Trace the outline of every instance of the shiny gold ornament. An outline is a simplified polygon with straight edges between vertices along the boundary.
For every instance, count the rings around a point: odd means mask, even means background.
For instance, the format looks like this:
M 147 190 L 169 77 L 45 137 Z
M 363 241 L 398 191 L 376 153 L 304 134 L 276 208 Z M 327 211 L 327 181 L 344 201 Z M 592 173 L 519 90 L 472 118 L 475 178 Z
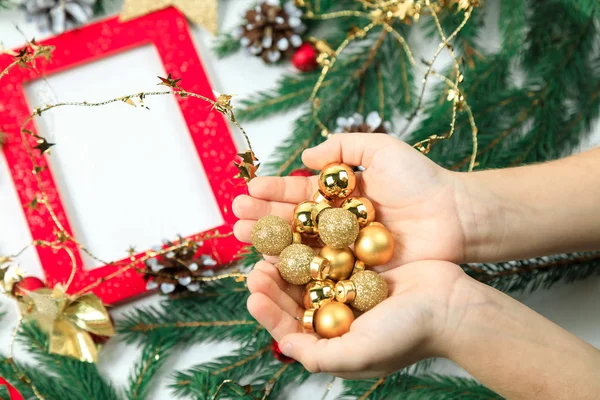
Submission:
M 311 281 L 311 274 L 310 265 L 315 255 L 313 249 L 308 246 L 301 244 L 292 244 L 284 249 L 280 254 L 278 266 L 279 271 L 282 277 L 286 282 L 297 285 L 304 285 Z
M 341 336 L 349 331 L 351 325 L 354 320 L 354 315 L 351 309 L 343 303 L 333 302 L 329 302 L 314 313 L 314 329 L 322 338 L 331 338 Z
M 359 225 L 356 217 L 350 211 L 339 208 L 331 208 L 323 210 L 319 216 L 318 227 L 320 239 L 327 245 L 335 249 L 341 249 L 349 246 L 356 240 L 359 234 Z
M 341 208 L 345 209 L 353 213 L 357 218 L 359 225 L 361 228 L 367 225 L 375 220 L 375 210 L 373 205 L 371 201 L 364 197 L 350 197 L 341 204 Z
M 335 282 L 329 279 L 326 279 L 321 281 L 310 283 L 307 286 L 306 293 L 304 299 L 304 305 L 306 309 L 318 309 L 327 303 L 335 299 Z
M 318 203 L 313 207 L 311 216 L 312 218 L 313 223 L 317 228 L 317 232 L 318 230 L 318 226 L 320 215 L 324 210 L 332 208 L 332 204 L 327 201 L 323 201 Z
M 356 178 L 352 169 L 348 166 L 342 163 L 331 163 L 323 168 L 319 176 L 319 188 L 324 195 L 330 198 L 345 198 L 349 196 L 355 188 L 356 182 Z
M 356 259 L 352 273 L 352 275 L 353 275 L 360 272 L 365 271 L 366 268 L 365 263 L 357 259 Z
M 253 226 L 251 233 L 251 239 L 252 243 L 260 253 L 273 256 L 278 255 L 288 246 L 292 243 L 293 239 L 292 231 L 286 221 L 279 217 L 275 216 L 264 216 Z
M 323 280 L 328 278 L 330 271 L 330 265 L 329 261 L 325 258 L 320 256 L 314 256 L 310 264 L 310 271 L 312 279 L 318 281 Z
M 302 244 L 302 237 L 300 233 L 294 232 L 293 235 L 293 239 L 292 243 L 295 244 Z
M 312 309 L 306 309 L 304 313 L 302 320 L 302 324 L 305 332 L 308 333 L 313 333 L 315 332 L 314 325 L 315 314 L 316 310 Z
M 36 321 L 41 329 L 48 335 L 50 353 L 76 358 L 80 361 L 93 363 L 97 361 L 98 350 L 91 334 L 104 337 L 112 337 L 115 333 L 111 319 L 101 300 L 95 295 L 90 293 L 77 297 L 69 296 L 61 285 L 57 285 L 54 289 L 43 288 L 27 293 L 19 305 L 25 319 Z
M 316 203 L 311 201 L 306 201 L 301 203 L 296 206 L 293 213 L 292 228 L 294 231 L 299 233 L 307 237 L 315 237 L 318 233 L 317 229 L 317 225 L 313 222 L 312 215 L 313 210 Z
M 216 34 L 218 30 L 217 0 L 126 0 L 120 14 L 120 20 L 125 21 L 140 17 L 153 12 L 164 9 L 170 6 L 173 6 L 181 11 L 189 20 L 198 25 L 202 26 L 212 34 Z
M 324 202 L 330 205 L 331 206 L 333 206 L 333 202 L 329 198 L 324 195 L 324 193 L 319 190 L 317 190 L 313 196 L 313 199 L 312 199 L 315 203 L 319 203 Z
M 382 225 L 378 223 L 371 223 L 360 231 L 354 245 L 354 250 L 356 257 L 362 261 L 367 265 L 372 266 L 376 266 L 385 264 L 393 257 L 394 251 L 394 240 L 390 232 Z
M 329 261 L 330 265 L 328 274 L 328 278 L 332 279 L 336 281 L 348 279 L 352 273 L 355 263 L 355 259 L 354 254 L 350 248 L 336 249 L 325 245 L 320 251 L 319 255 L 325 258 Z
M 349 280 L 338 282 L 335 287 L 336 295 L 336 300 L 344 303 L 348 303 L 358 310 L 364 312 L 371 309 L 388 297 L 388 287 L 386 282 L 380 275 L 373 271 L 366 270 L 352 275 Z

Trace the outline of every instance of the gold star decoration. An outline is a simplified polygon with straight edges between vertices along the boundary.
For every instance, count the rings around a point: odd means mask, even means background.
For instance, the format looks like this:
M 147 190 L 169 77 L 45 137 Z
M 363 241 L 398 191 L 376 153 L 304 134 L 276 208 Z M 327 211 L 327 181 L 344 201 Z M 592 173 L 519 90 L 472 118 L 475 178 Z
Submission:
M 256 177 L 256 172 L 260 164 L 255 164 L 258 160 L 255 155 L 251 150 L 248 150 L 243 153 L 239 153 L 238 156 L 243 160 L 239 163 L 234 162 L 235 166 L 238 168 L 239 172 L 234 178 L 243 178 L 247 183 L 251 180 Z
M 161 82 L 158 85 L 166 86 L 172 88 L 177 89 L 181 89 L 179 86 L 178 82 L 180 82 L 181 78 L 177 79 L 173 78 L 171 73 L 169 73 L 167 77 L 168 78 L 164 78 L 159 76 L 158 77 Z
M 13 285 L 19 282 L 23 279 L 24 275 L 19 266 L 8 257 L 0 257 L 0 292 L 8 295 L 12 295 Z
M 218 29 L 217 0 L 126 0 L 120 14 L 120 20 L 125 21 L 137 18 L 156 11 L 172 6 L 178 9 L 193 23 L 202 26 L 212 34 L 216 34 Z

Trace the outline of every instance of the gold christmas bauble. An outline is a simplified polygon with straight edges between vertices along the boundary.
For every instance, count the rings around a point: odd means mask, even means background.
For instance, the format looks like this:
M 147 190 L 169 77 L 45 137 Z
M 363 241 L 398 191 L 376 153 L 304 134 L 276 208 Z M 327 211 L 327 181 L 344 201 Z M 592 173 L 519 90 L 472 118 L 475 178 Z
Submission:
M 394 240 L 390 232 L 382 225 L 378 223 L 372 223 L 361 230 L 354 244 L 354 250 L 356 257 L 362 261 L 367 265 L 374 266 L 385 264 L 391 259 L 394 253 Z
M 352 169 L 348 166 L 342 163 L 331 163 L 323 168 L 319 176 L 319 189 L 326 197 L 333 198 L 345 198 L 349 196 L 355 188 L 356 182 L 356 178 Z
M 278 267 L 281 276 L 286 282 L 297 285 L 304 285 L 311 281 L 310 263 L 315 255 L 313 249 L 307 245 L 299 244 L 292 244 L 284 249 L 280 254 L 279 258 Z
M 335 282 L 329 279 L 324 279 L 326 280 L 312 282 L 307 284 L 303 301 L 304 309 L 318 309 L 329 302 L 335 299 Z
M 366 270 L 352 275 L 349 280 L 336 283 L 336 299 L 341 302 L 348 303 L 358 310 L 364 312 L 371 309 L 388 297 L 388 287 L 386 282 L 380 275 L 373 271 Z
M 346 304 L 335 302 L 329 302 L 316 311 L 314 315 L 314 327 L 316 332 L 323 338 L 332 338 L 341 336 L 349 331 L 351 325 L 354 320 L 354 315 L 351 309 Z
M 336 249 L 341 249 L 349 246 L 356 240 L 359 234 L 359 225 L 355 216 L 350 211 L 339 208 L 329 208 L 322 211 L 319 216 L 319 221 L 318 225 L 319 235 L 321 239 L 326 245 Z
M 254 246 L 260 253 L 273 256 L 278 255 L 288 246 L 292 243 L 293 238 L 292 231 L 286 221 L 279 217 L 275 216 L 264 216 L 253 226 L 251 233 L 251 241 Z
M 292 227 L 294 231 L 303 235 L 307 237 L 313 237 L 317 235 L 317 226 L 313 221 L 312 214 L 314 207 L 317 203 L 310 201 L 306 201 L 297 205 L 294 210 L 293 214 Z
M 375 221 L 375 210 L 373 205 L 371 201 L 364 197 L 350 197 L 341 204 L 341 208 L 345 209 L 353 213 L 357 218 L 360 227 L 364 227 L 369 223 Z
M 330 262 L 330 266 L 328 274 L 328 278 L 336 281 L 348 279 L 352 273 L 354 268 L 355 260 L 354 254 L 350 248 L 335 249 L 326 245 L 320 251 L 319 255 L 325 258 Z

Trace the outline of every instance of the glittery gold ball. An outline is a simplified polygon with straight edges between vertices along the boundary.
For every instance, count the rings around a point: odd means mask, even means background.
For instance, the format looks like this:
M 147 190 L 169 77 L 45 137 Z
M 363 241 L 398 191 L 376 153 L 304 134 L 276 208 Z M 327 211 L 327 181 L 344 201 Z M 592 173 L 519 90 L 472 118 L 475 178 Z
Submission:
M 252 243 L 260 253 L 267 255 L 278 255 L 288 246 L 292 243 L 293 237 L 292 232 L 286 221 L 279 217 L 275 216 L 263 216 L 254 226 L 251 233 L 251 239 Z
M 385 264 L 393 257 L 395 244 L 391 234 L 382 224 L 376 223 L 371 223 L 360 231 L 355 243 L 354 249 L 356 257 L 369 266 L 376 266 Z
M 350 248 L 335 249 L 326 245 L 320 251 L 319 255 L 327 259 L 330 263 L 329 271 L 327 276 L 334 281 L 344 280 L 349 278 L 354 268 L 355 260 L 354 254 Z
M 297 285 L 302 285 L 306 284 L 312 280 L 310 268 L 310 264 L 315 254 L 312 248 L 306 245 L 300 244 L 292 244 L 284 249 L 280 254 L 278 266 L 279 271 L 282 277 L 286 282 Z
M 349 196 L 355 188 L 356 182 L 356 178 L 352 169 L 348 166 L 342 163 L 331 163 L 323 168 L 319 176 L 319 188 L 324 195 L 330 198 L 345 198 Z
M 369 223 L 375 221 L 375 210 L 373 205 L 370 200 L 364 197 L 350 197 L 341 204 L 341 208 L 345 209 L 353 213 L 357 218 L 360 227 L 364 227 Z
M 354 283 L 356 292 L 355 299 L 350 304 L 358 310 L 364 312 L 369 310 L 374 307 L 388 297 L 388 287 L 386 282 L 380 275 L 373 271 L 367 270 L 355 274 L 350 277 L 350 281 Z
M 327 245 L 335 249 L 341 249 L 349 246 L 355 241 L 359 233 L 359 225 L 355 216 L 349 211 L 339 208 L 329 208 L 322 211 L 319 215 L 318 229 L 321 240 Z
M 335 302 L 329 302 L 316 311 L 314 318 L 314 324 L 315 330 L 322 338 L 331 338 L 341 336 L 349 331 L 351 325 L 354 320 L 354 315 L 351 309 L 346 304 Z
M 313 237 L 317 235 L 317 227 L 313 221 L 312 214 L 314 207 L 317 203 L 310 201 L 306 201 L 297 205 L 294 210 L 293 214 L 292 227 L 294 231 L 303 235 L 307 237 Z

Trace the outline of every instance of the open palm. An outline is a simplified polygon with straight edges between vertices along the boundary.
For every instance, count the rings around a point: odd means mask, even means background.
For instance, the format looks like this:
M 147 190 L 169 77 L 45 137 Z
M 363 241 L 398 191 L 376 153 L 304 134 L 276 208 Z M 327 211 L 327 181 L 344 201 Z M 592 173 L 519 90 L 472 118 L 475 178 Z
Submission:
M 331 339 L 319 339 L 317 335 L 303 333 L 299 319 L 305 311 L 300 307 L 303 287 L 286 283 L 280 276 L 276 267 L 266 261 L 260 261 L 248 277 L 248 287 L 252 294 L 248 300 L 248 308 L 253 317 L 270 332 L 285 354 L 299 361 L 312 373 L 325 372 L 348 379 L 360 379 L 384 376 L 426 358 L 444 356 L 451 343 L 452 334 L 449 321 L 456 320 L 449 310 L 464 309 L 469 299 L 465 297 L 468 291 L 461 289 L 461 283 L 469 279 L 457 265 L 446 262 L 434 261 L 415 262 L 383 273 L 390 291 L 387 299 L 356 319 L 351 326 L 350 331 L 342 336 Z
M 357 174 L 357 187 L 352 196 L 365 196 L 373 202 L 377 214 L 376 219 L 389 229 L 396 241 L 394 257 L 386 265 L 376 267 L 380 272 L 413 261 L 433 259 L 461 262 L 465 259 L 465 238 L 456 204 L 456 190 L 457 180 L 454 174 L 440 167 L 405 143 L 384 134 L 336 134 L 319 146 L 305 151 L 303 160 L 307 167 L 317 170 L 332 162 L 342 162 L 349 165 L 365 167 L 365 171 Z M 234 201 L 233 211 L 241 219 L 236 224 L 234 231 L 239 240 L 249 242 L 252 225 L 264 215 L 277 215 L 290 222 L 295 205 L 303 201 L 310 200 L 318 188 L 317 176 L 309 177 L 258 177 L 249 183 L 249 196 L 240 196 Z

